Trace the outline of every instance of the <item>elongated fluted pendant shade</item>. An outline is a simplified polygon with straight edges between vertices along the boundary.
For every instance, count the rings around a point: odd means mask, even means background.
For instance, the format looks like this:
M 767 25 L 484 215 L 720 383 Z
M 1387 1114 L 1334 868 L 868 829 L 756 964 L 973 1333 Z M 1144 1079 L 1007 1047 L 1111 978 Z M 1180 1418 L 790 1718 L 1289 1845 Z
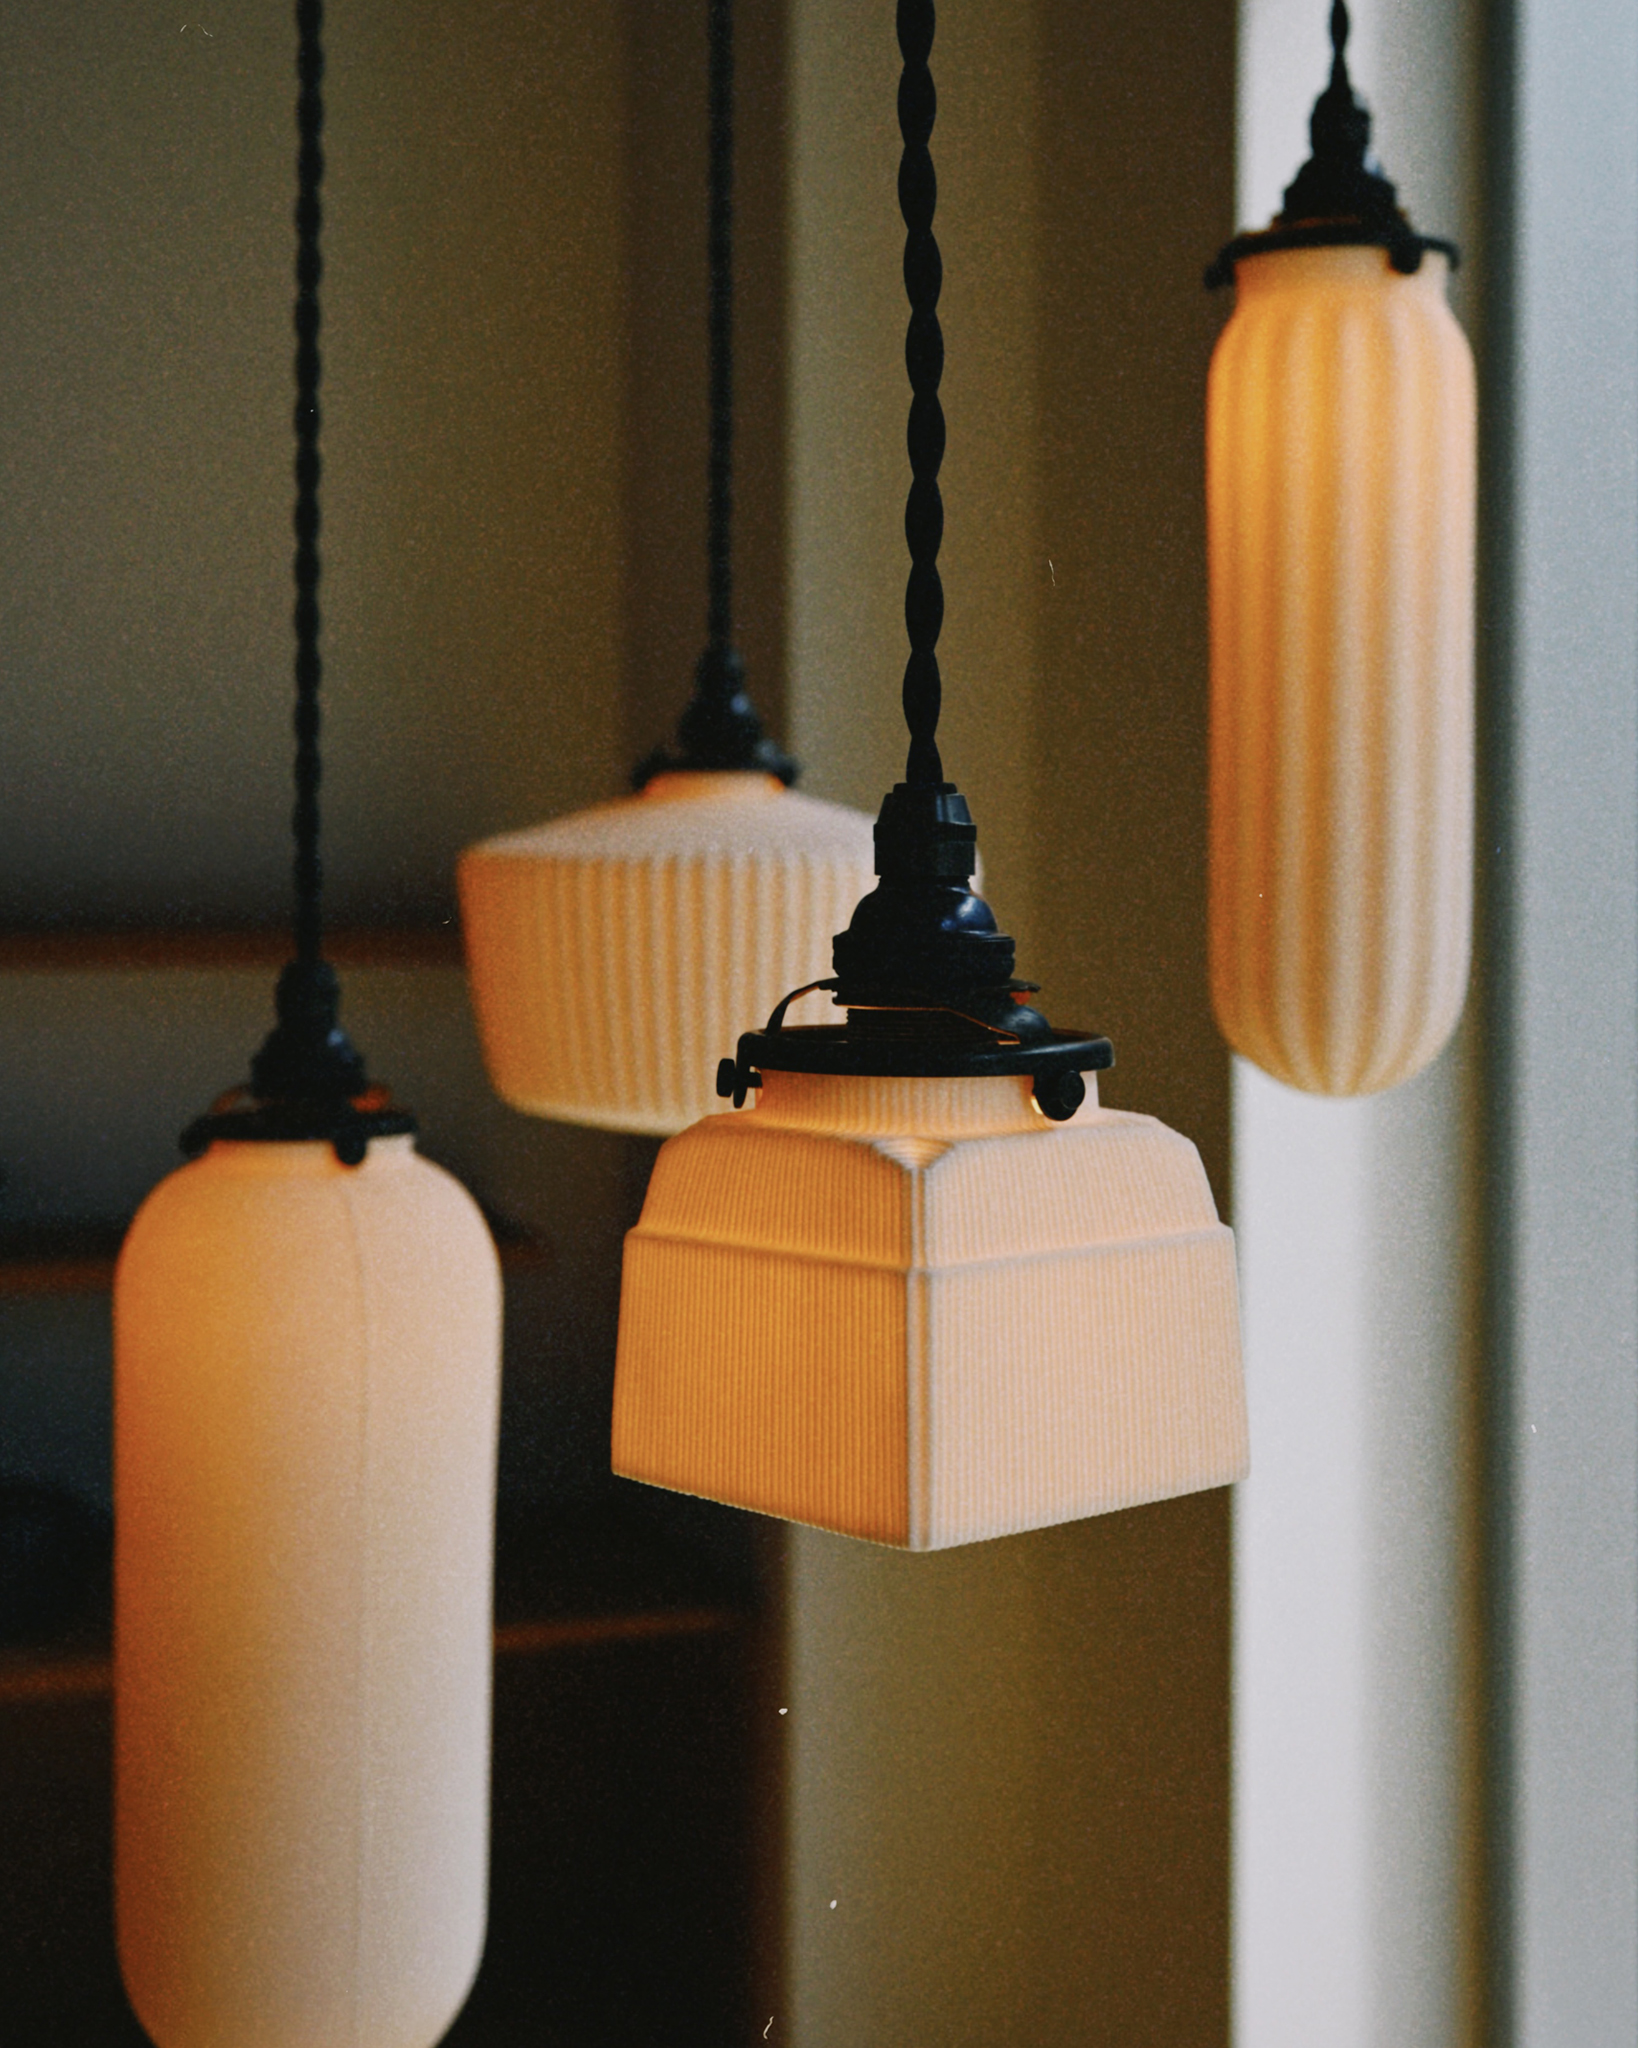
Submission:
M 1460 1014 L 1468 973 L 1472 894 L 1474 405 L 1471 353 L 1444 300 L 1445 258 L 1429 253 L 1413 276 L 1397 273 L 1379 247 L 1322 247 L 1242 256 L 1236 267 L 1237 305 L 1212 361 L 1208 421 L 1208 494 L 1212 616 L 1211 971 L 1217 1018 L 1234 1048 L 1292 1086 L 1335 1095 L 1369 1093 L 1410 1078 L 1440 1051 Z
M 1380 246 L 1328 246 L 1242 254 L 1235 265 L 1236 308 L 1219 341 L 1210 374 L 1207 459 L 1211 610 L 1211 981 L 1218 1022 L 1234 1048 L 1289 1085 L 1334 1096 L 1369 1093 L 1407 1080 L 1436 1056 L 1459 1018 L 1468 977 L 1472 897 L 1475 410 L 1471 352 L 1445 301 L 1446 258 L 1430 250 L 1412 275 L 1400 274 Z
M 630 1477 L 912 1550 L 938 1549 L 1226 1483 L 1244 1475 L 1247 1453 L 1232 1236 L 1219 1222 L 1195 1147 L 1150 1117 L 1098 1109 L 1094 1091 L 1070 1120 L 1052 1124 L 1032 1104 L 1030 1078 L 889 1078 L 767 1071 L 757 1108 L 703 1121 L 662 1148 L 639 1224 L 626 1239 L 614 1411 L 613 1469 Z
M 373 1138 L 362 1166 L 343 1167 L 327 1143 L 218 1142 L 155 1189 L 130 1229 L 116 1279 L 116 1888 L 120 1960 L 134 2007 L 158 2048 L 432 2048 L 459 2009 L 478 1962 L 485 1926 L 493 1511 L 500 1306 L 497 1261 L 479 1210 L 454 1180 L 416 1155 L 409 1137 Z
M 827 973 L 832 935 L 873 881 L 872 819 L 861 813 L 795 793 L 762 773 L 685 771 L 659 774 L 638 795 L 480 844 L 462 855 L 458 875 L 471 984 L 485 1060 L 497 1091 L 518 1110 L 577 1123 L 662 1136 L 677 1131 L 718 1107 L 712 1081 L 721 1049 L 765 1018 L 784 991 Z

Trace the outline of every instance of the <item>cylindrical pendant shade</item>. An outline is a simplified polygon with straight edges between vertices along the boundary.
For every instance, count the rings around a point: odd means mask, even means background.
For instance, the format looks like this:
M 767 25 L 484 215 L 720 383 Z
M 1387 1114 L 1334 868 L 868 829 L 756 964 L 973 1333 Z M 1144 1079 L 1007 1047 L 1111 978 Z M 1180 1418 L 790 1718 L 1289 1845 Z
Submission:
M 1445 301 L 1446 258 L 1430 251 L 1411 276 L 1395 271 L 1381 247 L 1292 248 L 1238 256 L 1235 310 L 1218 343 L 1210 374 L 1207 460 L 1211 611 L 1211 981 L 1217 1019 L 1234 1048 L 1289 1085 L 1334 1096 L 1369 1093 L 1407 1080 L 1436 1056 L 1458 1021 L 1468 976 L 1472 898 L 1475 407 L 1471 352 Z
M 612 1438 L 614 1470 L 629 1477 L 913 1550 L 941 1548 L 1227 1483 L 1245 1474 L 1246 1433 L 1232 1236 L 1219 1222 L 1195 1147 L 1150 1117 L 1098 1109 L 1094 1091 L 1069 1121 L 1050 1123 L 1033 1104 L 1028 1076 L 902 1079 L 768 1071 L 755 1109 L 705 1119 L 661 1149 L 639 1224 L 626 1239 Z
M 829 975 L 832 936 L 874 882 L 873 821 L 866 815 L 787 790 L 772 775 L 684 770 L 658 775 L 636 796 L 479 844 L 461 856 L 459 886 L 473 998 L 488 1070 L 499 1093 L 518 1110 L 582 1124 L 665 1136 L 718 1109 L 713 1080 L 721 1049 L 766 1018 L 785 990 Z
M 158 2048 L 432 2048 L 459 2009 L 478 1963 L 485 1930 L 493 1524 L 500 1316 L 498 1261 L 476 1204 L 406 1138 L 375 1138 L 361 1167 L 342 1167 L 327 1143 L 219 1143 L 157 1187 L 131 1225 L 116 1278 L 116 1894 L 120 1959 L 133 2006 Z

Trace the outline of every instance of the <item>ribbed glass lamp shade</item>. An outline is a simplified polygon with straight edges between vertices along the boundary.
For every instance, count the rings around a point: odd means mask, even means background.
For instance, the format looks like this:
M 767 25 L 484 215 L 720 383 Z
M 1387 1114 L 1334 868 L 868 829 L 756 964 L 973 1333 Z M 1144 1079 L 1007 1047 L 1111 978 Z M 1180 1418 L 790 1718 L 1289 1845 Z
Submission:
M 832 935 L 875 880 L 871 818 L 862 813 L 789 791 L 772 774 L 681 770 L 656 775 L 639 795 L 476 845 L 461 856 L 458 879 L 473 1000 L 489 1075 L 502 1097 L 525 1113 L 657 1136 L 676 1132 L 719 1107 L 712 1084 L 721 1047 L 764 1020 L 784 991 L 827 973 Z
M 1325 246 L 1240 255 L 1234 267 L 1237 302 L 1210 366 L 1207 457 L 1211 614 L 1210 964 L 1216 1016 L 1232 1047 L 1287 1084 L 1327 1095 L 1369 1094 L 1406 1080 L 1434 1059 L 1458 1021 L 1468 977 L 1472 898 L 1475 405 L 1471 351 L 1445 301 L 1446 257 L 1430 249 L 1413 275 L 1400 274 L 1381 246 Z
M 1094 1092 L 1068 1122 L 1050 1123 L 1032 1103 L 1030 1077 L 891 1078 L 767 1071 L 756 1108 L 704 1120 L 662 1147 L 639 1224 L 626 1239 L 614 1408 L 613 1469 L 633 1478 L 911 1550 L 938 1549 L 1226 1483 L 1244 1475 L 1247 1452 L 1232 1236 L 1219 1222 L 1195 1147 L 1150 1117 L 1098 1109 Z
M 116 1274 L 116 1894 L 120 1959 L 133 2007 L 159 2048 L 313 2048 L 322 2043 L 432 2048 L 459 2009 L 477 1965 L 485 1931 L 493 1518 L 500 1308 L 498 1264 L 480 1212 L 460 1186 L 400 1138 L 375 1138 L 361 1167 L 342 1167 L 327 1143 L 219 1142 L 157 1187 L 132 1224 Z

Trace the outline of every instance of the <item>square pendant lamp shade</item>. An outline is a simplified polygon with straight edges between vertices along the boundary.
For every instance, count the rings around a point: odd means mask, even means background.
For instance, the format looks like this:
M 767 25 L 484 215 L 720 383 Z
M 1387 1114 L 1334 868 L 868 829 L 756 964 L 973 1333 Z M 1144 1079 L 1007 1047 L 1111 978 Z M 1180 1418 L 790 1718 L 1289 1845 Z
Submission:
M 717 1085 L 738 1113 L 705 1118 L 662 1147 L 639 1222 L 626 1241 L 616 1371 L 612 1463 L 619 1474 L 916 1551 L 946 1547 L 1230 1482 L 1246 1471 L 1247 1447 L 1233 1252 L 1193 1145 L 1148 1117 L 1101 1110 L 1085 1077 L 1111 1064 L 1108 1040 L 1052 1028 L 1014 976 L 1014 946 L 972 888 L 977 837 L 964 797 L 944 776 L 938 749 L 942 415 L 933 167 L 932 0 L 899 0 L 901 173 L 910 318 L 909 657 L 903 695 L 911 742 L 904 780 L 888 794 L 874 828 L 875 884 L 834 939 L 828 990 L 845 1023 L 788 1024 L 800 986 L 722 1062 Z
M 570 1122 L 659 1136 L 675 1132 L 715 1109 L 714 1074 L 719 1048 L 768 1014 L 784 990 L 821 972 L 831 935 L 872 880 L 871 822 L 867 815 L 789 790 L 775 773 L 751 768 L 668 768 L 652 776 L 638 794 L 528 830 L 496 837 L 466 851 L 457 874 L 471 988 L 486 1065 L 497 1091 L 517 1110 Z
M 1235 284 L 1236 307 L 1216 347 L 1209 379 L 1207 480 L 1211 618 L 1210 973 L 1216 1016 L 1232 1047 L 1290 1086 L 1331 1095 L 1366 1094 L 1404 1082 L 1437 1056 L 1461 1015 L 1469 969 L 1473 875 L 1475 399 L 1471 351 L 1444 298 L 1452 246 L 1417 235 L 1397 206 L 1393 186 L 1365 161 L 1370 119 L 1349 85 L 1343 55 L 1348 15 L 1333 7 L 1334 73 L 1312 116 L 1313 156 L 1288 191 L 1273 228 L 1235 239 L 1207 278 Z
M 766 1016 L 785 988 L 821 975 L 831 935 L 872 878 L 871 819 L 865 814 L 792 792 L 797 766 L 764 736 L 732 638 L 733 253 L 732 249 L 733 29 L 731 0 L 709 0 L 709 424 L 707 643 L 673 749 L 656 752 L 635 773 L 639 794 L 468 848 L 457 868 L 471 992 L 487 1069 L 500 1096 L 524 1113 L 660 1137 L 679 1131 L 716 1107 L 712 1081 L 719 1048 Z
M 1097 1108 L 1094 1093 L 1061 1124 L 1036 1108 L 1029 1076 L 907 1078 L 768 1071 L 755 1109 L 706 1120 L 663 1147 L 639 1224 L 627 1240 L 612 1456 L 617 1473 L 887 1544 L 934 1550 L 1238 1480 L 1247 1462 L 1232 1235 L 1218 1220 L 1196 1148 L 1152 1118 Z
M 319 0 L 297 0 L 298 57 L 295 956 L 278 982 L 276 1027 L 251 1064 L 251 1077 L 182 1136 L 188 1162 L 151 1192 L 128 1231 L 115 1276 L 115 1902 L 120 1966 L 133 2007 L 156 2048 L 434 2047 L 465 2000 L 483 1948 L 487 1895 L 492 1572 L 501 1314 L 499 1264 L 479 1208 L 454 1179 L 414 1152 L 414 1119 L 374 1086 L 338 1022 L 339 987 L 321 951 L 319 828 L 319 256 L 323 57 Z

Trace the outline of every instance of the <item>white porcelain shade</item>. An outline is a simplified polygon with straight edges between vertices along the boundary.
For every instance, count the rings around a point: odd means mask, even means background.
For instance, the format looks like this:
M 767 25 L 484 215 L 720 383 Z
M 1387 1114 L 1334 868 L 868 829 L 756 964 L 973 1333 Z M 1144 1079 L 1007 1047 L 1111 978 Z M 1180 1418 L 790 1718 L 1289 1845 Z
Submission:
M 1381 248 L 1318 248 L 1245 255 L 1236 264 L 1237 306 L 1218 343 L 1210 372 L 1207 464 L 1211 610 L 1210 982 L 1219 1023 L 1233 1048 L 1291 1086 L 1336 1096 L 1367 1093 L 1402 1083 L 1436 1057 L 1459 1018 L 1468 977 L 1472 899 L 1475 406 L 1471 352 L 1445 301 L 1446 258 L 1430 252 L 1414 276 L 1395 273 Z
M 742 1031 L 760 1026 L 784 993 L 831 973 L 830 941 L 874 882 L 873 821 L 866 815 L 790 791 L 763 774 L 686 772 L 658 775 L 641 794 L 472 847 L 459 862 L 459 886 L 472 992 L 487 1066 L 497 1091 L 518 1110 L 577 1123 L 665 1136 L 718 1109 L 714 1071 Z
M 116 1277 L 116 1902 L 121 1965 L 136 2013 L 159 2048 L 433 2047 L 460 2007 L 480 1958 L 486 1910 L 492 1546 L 500 1319 L 498 1266 L 485 1224 L 467 1193 L 402 1138 L 374 1139 L 360 1168 L 343 1168 L 325 1144 L 219 1143 L 157 1187 L 131 1226 Z
M 889 1080 L 769 1073 L 755 1109 L 706 1119 L 662 1147 L 639 1224 L 627 1237 L 614 1408 L 613 1468 L 626 1476 L 912 1550 L 942 1548 L 1226 1483 L 1244 1475 L 1247 1454 L 1232 1235 L 1219 1223 L 1195 1147 L 1151 1118 L 1098 1109 L 1094 1093 L 1068 1123 L 1050 1124 L 1032 1104 L 1029 1079 Z

